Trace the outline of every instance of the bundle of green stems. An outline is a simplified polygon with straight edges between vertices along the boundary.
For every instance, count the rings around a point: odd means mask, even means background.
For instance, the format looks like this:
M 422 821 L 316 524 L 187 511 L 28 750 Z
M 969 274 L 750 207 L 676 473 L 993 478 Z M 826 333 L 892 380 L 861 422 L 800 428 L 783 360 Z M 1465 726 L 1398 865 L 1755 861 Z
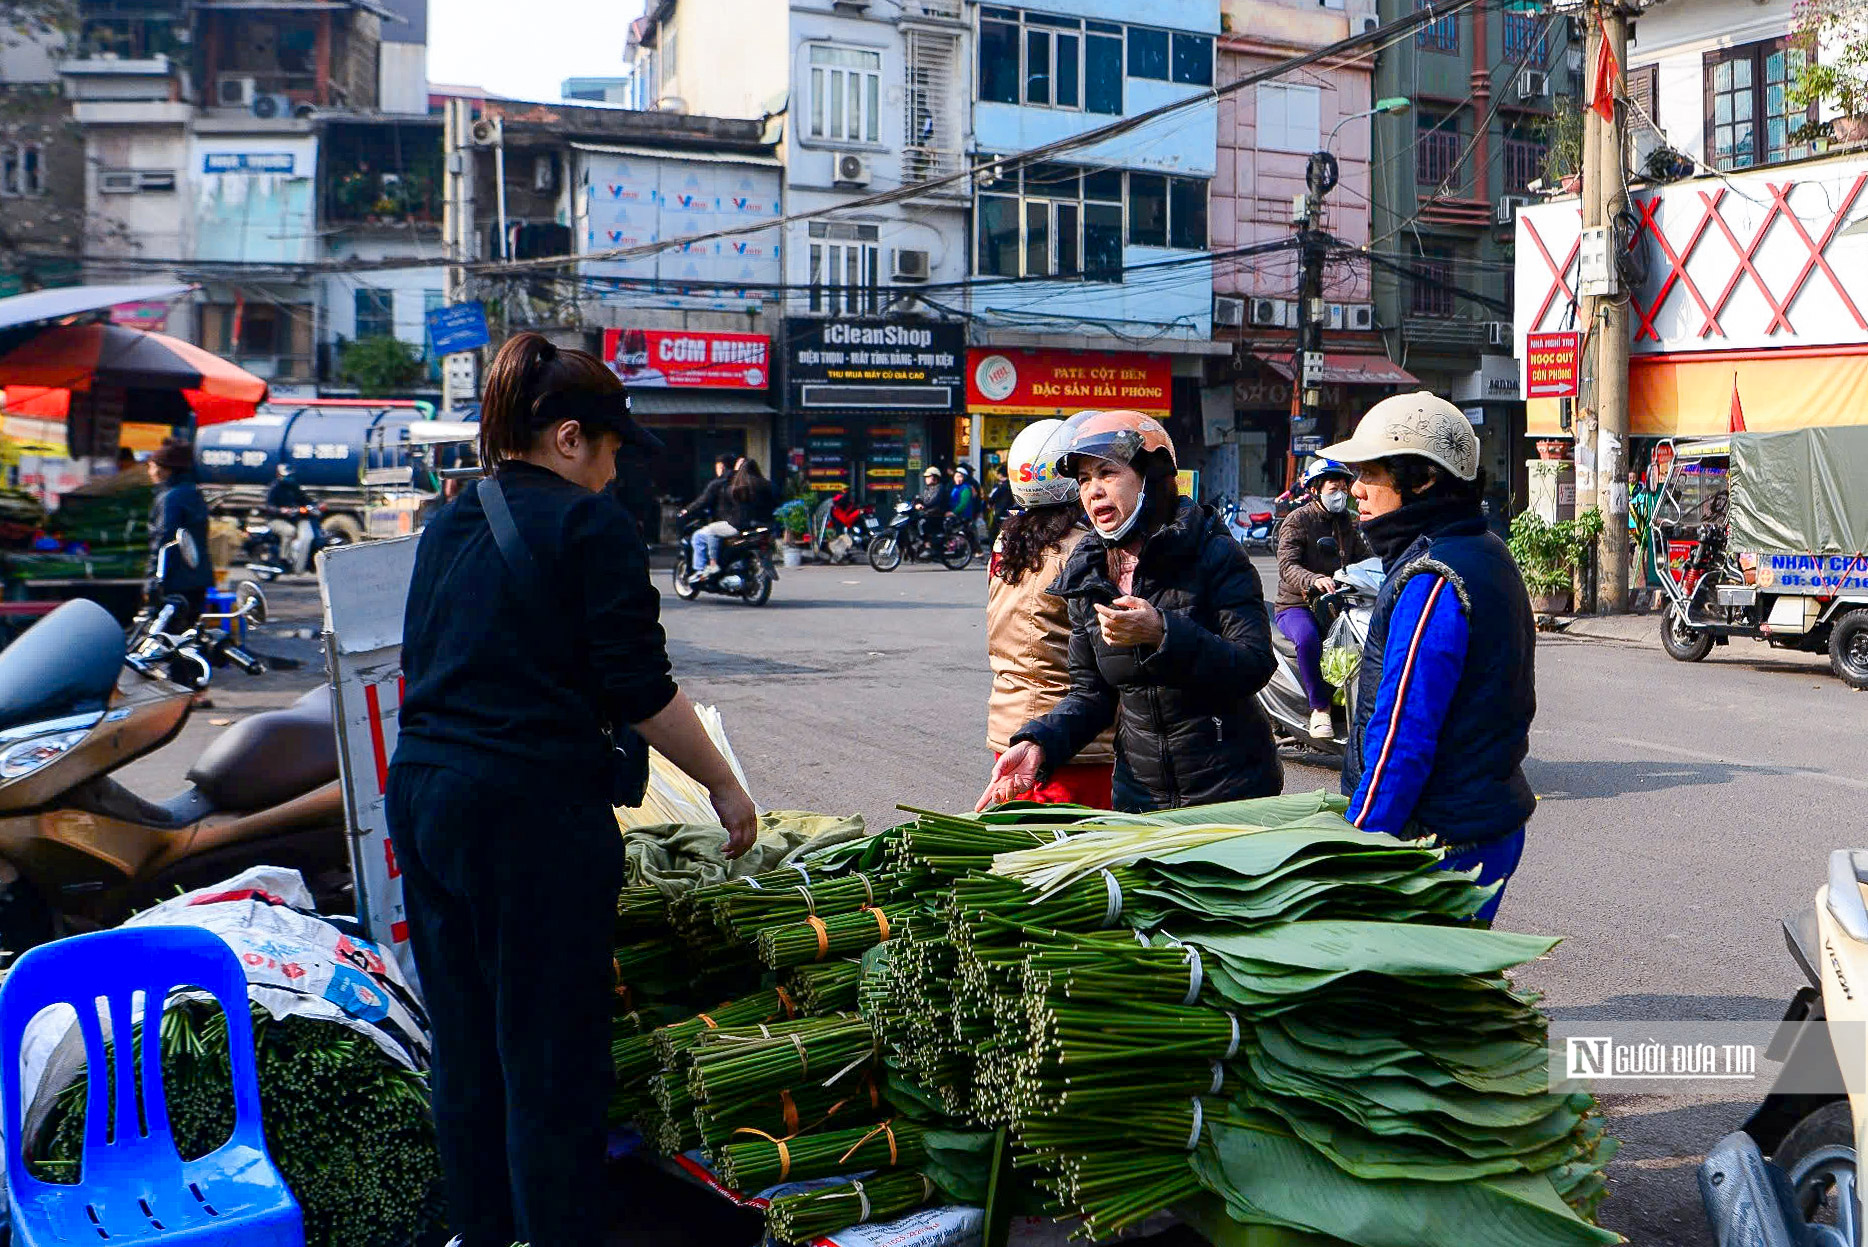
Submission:
M 719 1177 L 726 1186 L 742 1192 L 758 1192 L 787 1181 L 799 1181 L 879 1169 L 917 1169 L 926 1161 L 922 1127 L 901 1118 L 871 1125 L 824 1132 L 788 1140 L 749 1139 L 719 1148 Z
M 807 1019 L 785 1028 L 785 1033 L 766 1038 L 755 1033 L 736 1042 L 715 1042 L 695 1045 L 687 1054 L 686 1082 L 695 1100 L 709 1103 L 753 1090 L 786 1088 L 807 1083 L 824 1083 L 847 1069 L 846 1077 L 855 1074 L 853 1066 L 875 1055 L 876 1043 L 872 1028 L 859 1017 Z
M 938 1191 L 930 1179 L 914 1171 L 886 1170 L 865 1178 L 774 1198 L 768 1207 L 766 1224 L 769 1237 L 782 1242 L 805 1244 L 855 1225 L 892 1220 L 933 1201 Z
M 908 924 L 905 911 L 898 907 L 893 914 L 879 907 L 861 909 L 855 912 L 760 929 L 756 946 L 758 959 L 769 968 L 782 969 L 861 953 L 876 945 L 904 935 Z
M 806 1014 L 818 1016 L 857 1008 L 862 972 L 860 960 L 837 960 L 789 968 L 783 977 L 783 984 L 800 1010 Z

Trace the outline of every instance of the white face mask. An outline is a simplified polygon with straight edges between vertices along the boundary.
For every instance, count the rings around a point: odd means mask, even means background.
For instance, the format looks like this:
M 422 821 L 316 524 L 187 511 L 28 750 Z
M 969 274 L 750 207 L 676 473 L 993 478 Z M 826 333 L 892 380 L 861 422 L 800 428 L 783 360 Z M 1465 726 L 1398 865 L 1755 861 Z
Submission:
M 1105 543 L 1113 545 L 1121 543 L 1134 529 L 1144 512 L 1147 504 L 1146 486 L 1144 484 L 1137 498 L 1135 507 L 1131 514 L 1112 529 L 1105 529 L 1092 521 L 1092 526 L 1098 535 Z
M 1348 509 L 1349 495 L 1348 491 L 1340 489 L 1331 489 L 1323 492 L 1320 497 L 1323 507 L 1334 515 L 1343 513 Z

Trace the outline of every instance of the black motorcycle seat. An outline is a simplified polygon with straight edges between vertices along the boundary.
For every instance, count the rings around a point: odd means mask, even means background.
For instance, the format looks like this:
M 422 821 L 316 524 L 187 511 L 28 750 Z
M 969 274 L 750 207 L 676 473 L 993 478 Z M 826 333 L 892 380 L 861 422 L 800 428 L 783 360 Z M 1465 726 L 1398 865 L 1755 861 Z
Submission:
M 50 612 L 0 652 L 0 728 L 20 726 L 49 718 L 104 709 L 113 694 L 127 650 L 123 628 L 104 606 L 87 599 L 71 599 Z
M 338 778 L 338 759 L 329 686 L 318 686 L 284 709 L 260 713 L 235 724 L 204 750 L 186 776 L 220 811 L 245 812 L 280 804 Z

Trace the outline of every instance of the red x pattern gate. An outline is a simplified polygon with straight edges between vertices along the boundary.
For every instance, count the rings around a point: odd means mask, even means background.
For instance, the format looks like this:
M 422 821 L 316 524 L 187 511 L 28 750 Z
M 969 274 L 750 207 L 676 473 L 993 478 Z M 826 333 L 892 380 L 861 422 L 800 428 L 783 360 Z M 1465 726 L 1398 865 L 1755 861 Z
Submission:
M 1812 278 L 1820 271 L 1859 330 L 1868 332 L 1868 321 L 1831 265 L 1826 252 L 1868 186 L 1868 172 L 1857 173 L 1821 225 L 1821 235 L 1813 235 L 1809 227 L 1820 222 L 1800 218 L 1789 202 L 1798 182 L 1764 183 L 1771 203 L 1745 242 L 1724 213 L 1734 202 L 1726 187 L 1696 191 L 1701 212 L 1680 246 L 1663 230 L 1659 216 L 1662 195 L 1632 200 L 1641 217 L 1632 247 L 1642 246 L 1649 237 L 1668 269 L 1646 302 L 1638 291 L 1631 302 L 1638 319 L 1634 342 L 1662 340 L 1655 320 L 1676 287 L 1683 289 L 1704 318 L 1696 336 L 1702 339 L 1727 338 L 1721 319 L 1747 277 L 1757 289 L 1770 313 L 1765 335 L 1796 334 L 1790 312 Z M 1519 216 L 1524 232 L 1549 275 L 1549 286 L 1528 328 L 1533 331 L 1570 324 L 1577 297 L 1571 279 L 1580 255 L 1580 236 L 1560 265 L 1537 228 L 1534 210 Z M 1758 266 L 1759 252 L 1780 221 L 1800 241 L 1806 254 L 1801 266 L 1779 296 Z M 1712 232 L 1721 236 L 1737 263 L 1715 297 L 1709 300 L 1690 270 L 1692 260 Z M 1545 324 L 1554 306 L 1558 313 L 1558 324 Z

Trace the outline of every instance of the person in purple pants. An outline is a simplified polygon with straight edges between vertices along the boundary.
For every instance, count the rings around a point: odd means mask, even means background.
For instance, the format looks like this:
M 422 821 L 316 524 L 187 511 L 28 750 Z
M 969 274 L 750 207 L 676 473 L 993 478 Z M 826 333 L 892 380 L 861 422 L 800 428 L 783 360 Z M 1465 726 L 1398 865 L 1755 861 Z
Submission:
M 1335 693 L 1321 672 L 1322 635 L 1308 604 L 1312 595 L 1332 592 L 1338 587 L 1332 577 L 1345 566 L 1373 556 L 1350 502 L 1351 472 L 1341 463 L 1321 459 L 1313 461 L 1301 480 L 1312 496 L 1283 519 L 1278 536 L 1278 584 L 1275 605 L 1277 625 L 1296 648 L 1298 673 L 1311 709 L 1309 731 L 1312 739 L 1327 740 L 1333 735 L 1330 708 Z

